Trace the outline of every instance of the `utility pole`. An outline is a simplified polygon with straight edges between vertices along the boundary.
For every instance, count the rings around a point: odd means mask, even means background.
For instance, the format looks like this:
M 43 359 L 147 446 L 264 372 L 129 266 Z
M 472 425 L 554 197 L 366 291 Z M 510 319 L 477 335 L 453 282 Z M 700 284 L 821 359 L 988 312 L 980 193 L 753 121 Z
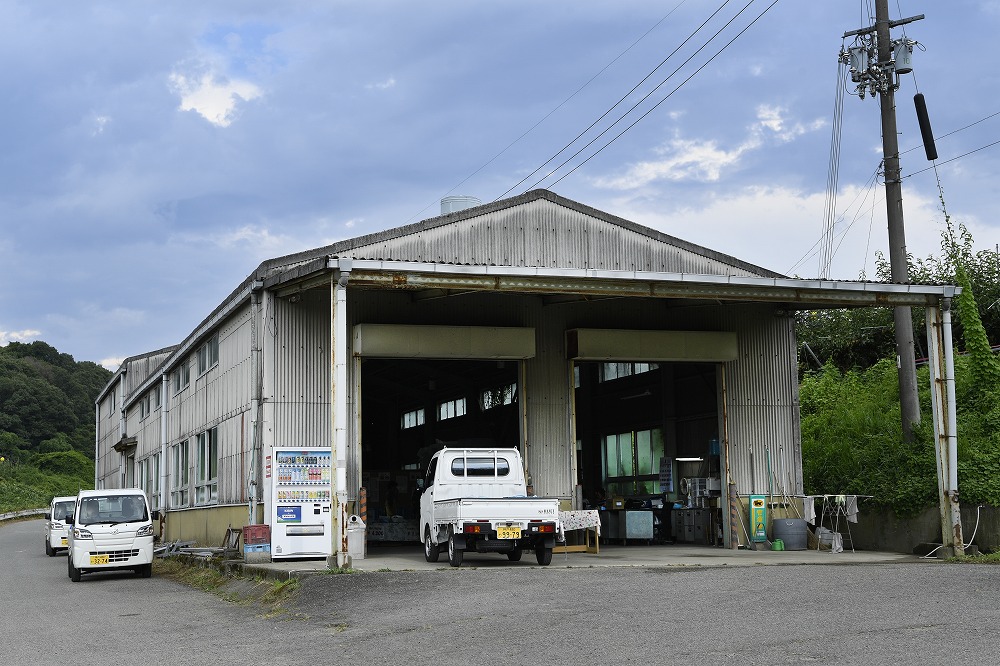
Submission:
M 876 25 L 844 33 L 844 38 L 855 36 L 855 45 L 841 53 L 841 60 L 850 66 L 852 81 L 856 83 L 859 97 L 864 98 L 866 90 L 873 96 L 878 93 L 880 99 L 881 123 L 891 277 L 892 283 L 909 283 L 907 257 L 903 219 L 901 185 L 894 92 L 899 86 L 899 74 L 911 72 L 910 59 L 914 42 L 905 38 L 895 42 L 891 41 L 890 28 L 921 19 L 923 15 L 892 21 L 888 18 L 888 0 L 876 0 Z M 903 441 L 912 441 L 914 425 L 921 421 L 917 389 L 913 330 L 910 306 L 894 307 L 894 318 Z

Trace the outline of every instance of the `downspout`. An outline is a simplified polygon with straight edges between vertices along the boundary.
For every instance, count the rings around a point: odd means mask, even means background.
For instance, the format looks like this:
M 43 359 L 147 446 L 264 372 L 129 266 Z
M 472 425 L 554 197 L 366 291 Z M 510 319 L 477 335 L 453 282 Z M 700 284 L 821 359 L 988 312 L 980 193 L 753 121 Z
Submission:
M 957 424 L 954 363 L 952 341 L 951 298 L 945 298 L 942 303 L 943 317 L 942 325 L 945 366 L 946 408 L 948 471 L 948 495 L 951 518 L 951 542 L 957 556 L 964 555 L 964 547 L 961 520 L 958 485 L 957 434 Z M 946 535 L 942 535 L 945 543 L 949 540 Z
M 169 495 L 168 491 L 169 475 L 168 446 L 168 437 L 169 399 L 169 373 L 164 372 L 161 377 L 161 384 L 160 388 L 161 394 L 160 435 L 161 440 L 160 475 L 160 490 L 159 507 L 162 513 L 166 512 L 169 507 Z
M 248 525 L 256 524 L 256 505 L 258 501 L 258 476 L 257 469 L 260 459 L 258 452 L 261 443 L 262 399 L 262 363 L 261 344 L 259 332 L 262 281 L 255 281 L 252 286 L 251 297 L 251 369 L 252 373 L 251 400 L 251 428 L 250 461 L 246 483 L 248 498 Z
M 99 455 L 100 449 L 100 419 L 101 411 L 100 398 L 95 403 L 95 425 L 94 458 L 95 462 L 94 483 L 94 488 L 98 489 L 97 481 L 100 468 L 100 459 Z
M 347 491 L 347 348 L 347 299 L 346 288 L 349 281 L 352 264 L 351 259 L 338 259 L 338 268 L 331 283 L 333 312 L 331 353 L 333 366 L 331 394 L 332 408 L 332 457 L 335 462 L 334 493 L 336 500 L 336 527 L 333 534 L 331 565 L 341 568 L 350 565 L 347 549 L 347 517 L 346 508 L 348 496 Z
M 125 377 L 128 369 L 123 367 L 118 386 L 121 390 L 121 394 L 119 397 L 119 441 L 123 441 L 127 435 L 126 428 L 125 391 Z M 127 449 L 120 453 L 119 478 L 120 488 L 126 488 L 127 471 L 126 467 L 127 455 Z

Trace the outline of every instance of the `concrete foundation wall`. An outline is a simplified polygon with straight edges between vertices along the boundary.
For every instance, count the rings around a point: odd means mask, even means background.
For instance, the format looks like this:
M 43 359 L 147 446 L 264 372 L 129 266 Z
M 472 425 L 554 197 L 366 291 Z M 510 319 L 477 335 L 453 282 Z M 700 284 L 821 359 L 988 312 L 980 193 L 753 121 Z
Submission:
M 838 530 L 845 535 L 845 548 L 848 524 L 855 549 L 908 553 L 913 552 L 914 547 L 922 543 L 941 543 L 941 527 L 940 514 L 938 508 L 929 508 L 913 518 L 898 518 L 891 509 L 870 509 L 862 505 L 858 523 L 846 523 L 843 518 Z M 1000 508 L 984 505 L 979 511 L 977 529 L 977 505 L 962 505 L 961 510 L 964 542 L 976 544 L 982 552 L 1000 551 Z

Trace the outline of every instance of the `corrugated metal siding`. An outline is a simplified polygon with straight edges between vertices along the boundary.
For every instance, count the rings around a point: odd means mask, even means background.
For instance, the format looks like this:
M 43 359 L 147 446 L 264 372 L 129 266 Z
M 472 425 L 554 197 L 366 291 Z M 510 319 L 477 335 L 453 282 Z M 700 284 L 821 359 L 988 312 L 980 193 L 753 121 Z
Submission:
M 95 463 L 95 470 L 98 487 L 113 488 L 119 486 L 120 456 L 112 447 L 121 439 L 120 407 L 121 403 L 121 384 L 120 379 L 113 388 L 98 405 L 99 416 L 97 425 L 99 446 Z
M 753 276 L 753 272 L 613 224 L 545 200 L 538 200 L 514 208 L 501 210 L 477 217 L 356 248 L 343 255 L 361 259 L 403 260 L 467 264 L 652 271 L 743 276 Z
M 527 408 L 526 435 L 526 463 L 537 493 L 549 497 L 572 498 L 576 480 L 572 478 L 572 461 L 571 456 L 575 455 L 575 443 L 571 439 L 569 371 L 565 353 L 564 335 L 565 325 L 563 317 L 566 309 L 544 308 L 536 303 L 525 309 L 529 320 L 527 325 L 536 327 L 536 357 L 524 361 L 524 399 L 522 403 Z
M 739 334 L 740 359 L 726 365 L 726 403 L 729 437 L 729 471 L 740 495 L 783 491 L 789 495 L 802 493 L 801 442 L 800 438 L 796 348 L 793 320 L 789 317 L 776 316 L 773 308 L 765 306 L 731 306 L 724 311 L 724 321 Z
M 274 446 L 329 446 L 331 441 L 329 384 L 330 380 L 330 309 L 328 291 L 314 290 L 304 294 L 299 302 L 293 303 L 283 299 L 274 299 L 275 353 L 272 359 L 275 382 L 272 399 L 274 406 Z
M 190 364 L 192 376 L 190 385 L 179 393 L 171 395 L 168 423 L 168 447 L 184 440 L 189 440 L 190 487 L 192 502 L 197 481 L 197 435 L 213 427 L 217 428 L 219 453 L 218 482 L 218 503 L 223 504 L 243 501 L 246 497 L 245 488 L 247 457 L 245 448 L 249 446 L 248 423 L 244 419 L 244 413 L 249 412 L 252 386 L 252 372 L 250 356 L 250 309 L 247 305 L 235 313 L 216 329 L 219 336 L 219 363 L 201 376 L 196 376 L 197 370 L 195 352 L 187 356 L 185 362 Z M 168 467 L 168 491 L 174 471 Z M 168 459 L 161 464 L 169 465 L 169 450 Z M 158 443 L 158 431 L 155 436 Z
M 163 352 L 129 360 L 126 365 L 127 369 L 127 373 L 125 377 L 125 393 L 126 399 L 129 399 L 146 379 L 157 370 L 170 354 L 170 351 Z

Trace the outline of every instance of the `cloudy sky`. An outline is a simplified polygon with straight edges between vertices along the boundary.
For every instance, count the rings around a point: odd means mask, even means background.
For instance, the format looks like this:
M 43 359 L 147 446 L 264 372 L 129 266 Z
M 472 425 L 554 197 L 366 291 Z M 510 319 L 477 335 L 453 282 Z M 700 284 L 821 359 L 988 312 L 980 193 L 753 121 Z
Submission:
M 261 260 L 436 216 L 443 195 L 472 195 L 486 202 L 542 186 L 563 196 L 788 275 L 818 276 L 843 32 L 870 25 L 871 1 L 580 0 L 300 1 L 47 2 L 8 0 L 0 5 L 3 150 L 0 154 L 0 343 L 41 339 L 78 359 L 106 363 L 180 342 Z M 927 15 L 904 29 L 919 45 L 897 96 L 907 246 L 918 257 L 938 253 L 943 225 L 938 179 L 950 214 L 972 231 L 978 250 L 1000 244 L 995 181 L 1000 155 L 1000 77 L 993 45 L 1000 28 L 1000 2 L 890 0 L 892 18 Z M 874 277 L 874 256 L 888 247 L 879 168 L 881 153 L 878 101 L 844 94 L 832 278 Z M 936 174 L 924 155 L 911 99 L 917 91 L 925 94 L 940 157 Z

